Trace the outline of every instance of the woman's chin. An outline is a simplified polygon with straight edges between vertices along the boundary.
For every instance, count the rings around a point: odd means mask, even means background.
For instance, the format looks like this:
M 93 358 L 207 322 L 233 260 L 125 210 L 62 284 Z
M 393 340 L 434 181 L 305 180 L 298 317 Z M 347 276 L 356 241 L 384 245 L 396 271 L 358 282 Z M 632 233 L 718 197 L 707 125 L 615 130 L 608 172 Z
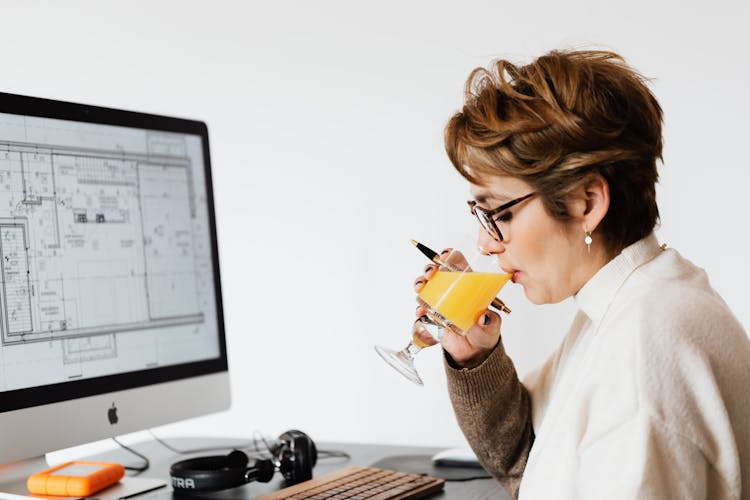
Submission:
M 544 294 L 539 290 L 529 286 L 523 285 L 525 294 L 528 300 L 535 305 L 539 305 L 548 304 L 552 302 L 548 296 Z
M 536 305 L 539 305 L 543 303 L 540 299 L 540 298 L 534 289 L 526 285 L 522 285 L 524 289 L 524 292 L 528 300 L 532 303 Z
M 567 295 L 562 294 L 552 295 L 548 293 L 546 294 L 528 287 L 524 286 L 524 291 L 527 298 L 530 302 L 536 305 L 555 304 L 561 302 L 571 296 L 571 294 Z

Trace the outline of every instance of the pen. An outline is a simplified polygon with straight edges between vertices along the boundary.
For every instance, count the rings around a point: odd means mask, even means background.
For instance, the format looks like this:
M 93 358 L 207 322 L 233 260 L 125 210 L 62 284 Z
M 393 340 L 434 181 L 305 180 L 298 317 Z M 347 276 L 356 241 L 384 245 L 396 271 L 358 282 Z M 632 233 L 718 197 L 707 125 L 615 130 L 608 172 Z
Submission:
M 440 255 L 433 250 L 417 241 L 412 239 L 411 242 L 429 259 L 442 267 L 444 267 L 450 271 L 459 272 L 462 270 L 440 259 Z M 502 300 L 495 298 L 490 305 L 496 309 L 507 314 L 511 314 L 511 310 L 504 304 Z

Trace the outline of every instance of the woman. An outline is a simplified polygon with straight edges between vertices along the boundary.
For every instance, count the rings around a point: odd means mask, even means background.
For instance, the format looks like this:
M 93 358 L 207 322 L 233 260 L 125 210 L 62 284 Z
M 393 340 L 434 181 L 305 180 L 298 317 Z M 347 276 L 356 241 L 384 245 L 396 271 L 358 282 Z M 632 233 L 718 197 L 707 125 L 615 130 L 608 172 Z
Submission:
M 750 499 L 750 340 L 730 310 L 709 284 L 706 274 L 672 249 L 658 243 L 653 231 L 659 217 L 655 199 L 656 165 L 662 150 L 662 110 L 642 78 L 615 53 L 595 51 L 552 52 L 522 67 L 500 60 L 493 70 L 475 69 L 467 83 L 465 106 L 446 125 L 446 150 L 456 169 L 470 182 L 472 211 L 481 224 L 478 242 L 484 252 L 494 255 L 534 304 L 556 303 L 573 295 L 579 310 L 565 339 L 545 364 L 521 382 L 500 341 L 501 318 L 489 310 L 463 338 L 449 331 L 442 337 L 449 392 L 460 427 L 483 465 L 514 497 L 535 499 L 670 498 Z M 434 271 L 434 267 L 416 280 L 418 291 Z M 430 340 L 417 321 L 415 328 L 425 341 Z

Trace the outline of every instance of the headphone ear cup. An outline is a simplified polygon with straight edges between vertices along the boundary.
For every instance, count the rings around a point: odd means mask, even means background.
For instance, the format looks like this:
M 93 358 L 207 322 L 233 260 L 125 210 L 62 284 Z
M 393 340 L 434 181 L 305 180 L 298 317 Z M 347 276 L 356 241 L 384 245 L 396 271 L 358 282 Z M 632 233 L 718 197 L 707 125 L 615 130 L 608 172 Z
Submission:
M 249 462 L 249 457 L 243 452 L 239 450 L 234 450 L 228 454 L 226 458 L 226 463 L 227 467 L 232 468 L 243 468 L 247 466 Z
M 289 430 L 281 435 L 278 439 L 284 443 L 279 447 L 277 457 L 280 463 L 280 470 L 286 479 L 293 484 L 308 480 L 312 478 L 312 469 L 316 463 L 317 459 L 317 450 L 315 445 L 311 438 L 303 432 L 296 430 Z
M 310 439 L 306 436 L 301 436 L 294 439 L 294 469 L 292 481 L 296 483 L 312 479 L 312 469 L 314 462 L 312 452 L 314 445 Z

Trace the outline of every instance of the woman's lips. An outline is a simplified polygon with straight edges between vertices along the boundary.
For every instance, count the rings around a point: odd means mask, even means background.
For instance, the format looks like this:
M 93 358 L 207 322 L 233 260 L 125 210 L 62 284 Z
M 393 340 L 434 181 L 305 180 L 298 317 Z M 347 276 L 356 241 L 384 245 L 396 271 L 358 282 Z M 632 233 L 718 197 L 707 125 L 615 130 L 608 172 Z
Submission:
M 503 267 L 500 268 L 504 271 L 503 272 L 513 275 L 511 277 L 511 279 L 515 284 L 520 274 L 520 271 Z

